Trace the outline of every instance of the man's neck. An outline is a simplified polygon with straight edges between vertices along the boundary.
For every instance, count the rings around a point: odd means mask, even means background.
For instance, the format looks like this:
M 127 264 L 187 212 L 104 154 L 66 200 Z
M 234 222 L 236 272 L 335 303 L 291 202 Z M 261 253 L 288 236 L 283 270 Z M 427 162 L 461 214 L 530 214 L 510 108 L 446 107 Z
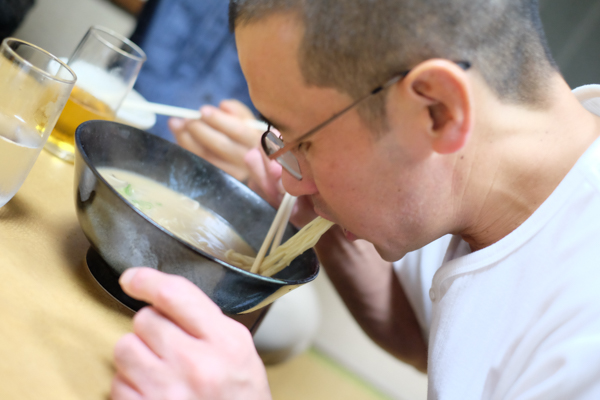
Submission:
M 501 103 L 490 93 L 482 89 L 480 93 L 475 92 L 478 119 L 470 143 L 461 155 L 461 163 L 457 162 L 457 178 L 455 182 L 455 193 L 464 193 L 457 201 L 459 211 L 456 231 L 475 251 L 488 246 L 503 238 L 519 226 L 547 199 L 585 151 L 600 134 L 600 119 L 583 108 L 562 78 L 557 75 L 549 88 L 547 105 L 539 110 Z

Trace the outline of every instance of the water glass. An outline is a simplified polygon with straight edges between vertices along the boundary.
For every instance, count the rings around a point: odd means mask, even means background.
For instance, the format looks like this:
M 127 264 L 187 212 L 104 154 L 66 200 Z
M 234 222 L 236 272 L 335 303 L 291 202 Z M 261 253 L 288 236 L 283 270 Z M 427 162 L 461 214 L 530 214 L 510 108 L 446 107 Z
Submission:
M 56 123 L 76 81 L 76 75 L 67 65 L 51 54 L 32 44 L 13 38 L 5 38 L 0 45 L 0 207 L 4 206 L 15 194 L 23 183 Z

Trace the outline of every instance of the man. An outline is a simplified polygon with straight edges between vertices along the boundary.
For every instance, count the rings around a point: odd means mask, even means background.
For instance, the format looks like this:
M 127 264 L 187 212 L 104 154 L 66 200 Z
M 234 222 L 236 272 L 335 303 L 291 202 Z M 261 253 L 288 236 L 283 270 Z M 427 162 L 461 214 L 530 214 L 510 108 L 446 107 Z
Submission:
M 200 1 L 192 0 L 147 0 L 139 16 L 136 27 L 130 39 L 141 46 L 149 57 L 143 65 L 134 88 L 150 101 L 188 108 L 201 107 L 202 119 L 186 120 L 157 115 L 156 124 L 147 131 L 169 140 L 175 140 L 184 148 L 202 157 L 242 181 L 248 180 L 248 172 L 243 160 L 244 153 L 257 145 L 262 131 L 236 136 L 230 125 L 237 124 L 245 128 L 240 119 L 254 118 L 246 82 L 239 65 L 234 36 L 228 28 L 227 11 L 228 3 L 221 0 Z M 220 128 L 224 123 L 227 134 Z M 134 0 L 115 0 L 130 2 Z
M 234 98 L 249 106 L 251 105 L 246 82 L 242 73 L 237 55 L 234 35 L 228 30 L 227 9 L 228 5 L 226 1 L 218 0 L 169 0 L 149 0 L 145 6 L 131 39 L 143 48 L 149 58 L 143 66 L 136 81 L 135 89 L 149 101 L 189 108 L 196 108 L 206 104 L 218 105 L 225 99 Z M 157 123 L 149 131 L 168 140 L 180 139 L 178 121 L 169 125 L 167 116 L 157 116 Z M 225 105 L 222 110 L 229 113 L 232 108 Z
M 276 178 L 280 176 L 288 193 L 309 199 L 316 213 L 337 223 L 316 246 L 319 258 L 355 318 L 374 341 L 400 359 L 428 372 L 430 399 L 600 399 L 600 293 L 595 286 L 600 274 L 597 221 L 600 216 L 600 119 L 584 107 L 562 79 L 546 48 L 534 0 L 344 0 L 240 0 L 231 2 L 231 20 L 234 26 L 240 59 L 254 105 L 281 133 L 287 164 L 283 170 L 263 160 L 257 152 L 247 154 L 254 187 L 273 202 L 277 202 Z M 122 340 L 115 349 L 117 372 L 112 393 L 128 398 L 153 398 L 159 393 L 201 398 L 269 398 L 267 384 L 246 333 L 224 318 L 190 283 L 146 269 L 130 270 L 121 281 L 125 291 L 154 305 L 136 316 L 134 333 Z M 578 96 L 592 109 L 600 90 L 586 87 Z M 296 222 L 310 215 L 306 209 L 296 216 Z

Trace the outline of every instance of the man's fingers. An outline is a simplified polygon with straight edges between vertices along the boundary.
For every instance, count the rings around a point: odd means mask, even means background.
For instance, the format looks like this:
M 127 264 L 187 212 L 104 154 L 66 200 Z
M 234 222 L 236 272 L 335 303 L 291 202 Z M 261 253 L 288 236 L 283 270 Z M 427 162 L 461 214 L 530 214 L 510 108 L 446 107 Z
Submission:
M 217 108 L 210 106 L 203 106 L 201 109 L 202 117 L 202 121 L 215 130 L 227 136 L 231 141 L 243 145 L 246 149 L 254 147 L 258 145 L 260 141 L 261 132 L 249 127 L 245 121 L 246 118 L 242 118 L 238 116 L 229 114 Z
M 285 190 L 282 184 L 282 166 L 277 162 L 268 158 L 261 148 L 259 152 L 266 174 L 266 180 L 265 184 L 267 188 L 268 193 L 276 199 L 277 208 L 281 202 L 285 193 Z
M 249 150 L 244 157 L 244 161 L 249 170 L 250 182 L 254 185 L 259 189 L 262 190 L 267 180 L 267 173 L 262 160 L 259 148 L 254 148 Z
M 169 358 L 172 349 L 174 349 L 173 342 L 183 343 L 188 341 L 191 337 L 177 326 L 170 320 L 157 311 L 155 308 L 150 306 L 142 309 L 134 316 L 134 332 L 144 344 L 158 356 L 162 359 Z
M 175 134 L 181 133 L 185 128 L 186 122 L 184 119 L 178 118 L 170 118 L 167 122 L 169 129 Z
M 117 343 L 114 350 L 115 366 L 118 372 L 127 383 L 138 391 L 138 386 L 136 383 L 144 381 L 147 377 L 148 371 L 156 370 L 160 368 L 161 361 L 156 354 L 151 351 L 134 333 L 129 333 L 122 337 Z
M 247 119 L 255 118 L 252 111 L 244 104 L 238 100 L 234 99 L 223 100 L 219 105 L 219 108 L 229 114 L 234 115 L 240 118 Z
M 200 145 L 190 136 L 189 132 L 185 131 L 181 131 L 177 133 L 173 132 L 176 140 L 179 145 L 185 149 L 203 158 L 207 158 L 208 151 L 204 147 Z
M 255 148 L 247 152 L 244 158 L 249 173 L 248 186 L 262 197 L 274 207 L 277 208 L 281 202 L 284 192 L 280 182 L 281 168 L 277 163 L 272 163 L 264 156 L 262 150 Z
M 248 148 L 244 144 L 240 143 L 228 136 L 228 132 L 221 131 L 210 126 L 203 121 L 192 121 L 187 124 L 187 130 L 192 139 L 200 146 L 202 146 L 212 153 L 224 160 L 224 161 L 233 162 L 242 158 Z
M 150 268 L 130 268 L 123 273 L 119 281 L 124 291 L 129 295 L 153 305 L 158 311 L 193 337 L 204 337 L 209 329 L 202 329 L 207 324 L 214 324 L 219 325 L 224 317 L 218 306 L 196 286 L 188 280 L 180 276 L 167 274 Z
M 218 168 L 226 172 L 232 176 L 236 179 L 242 182 L 246 181 L 248 177 L 248 172 L 245 165 L 235 165 L 224 161 L 215 157 L 213 158 L 206 158 L 206 160 L 213 164 Z
M 135 389 L 118 373 L 113 379 L 111 387 L 111 394 L 110 396 L 111 400 L 142 400 L 142 395 Z
M 175 135 L 177 142 L 180 146 L 206 160 L 212 164 L 228 173 L 240 181 L 245 181 L 248 177 L 248 171 L 246 166 L 243 161 L 243 157 L 230 161 L 224 160 L 219 156 L 214 154 L 194 140 L 187 131 L 185 131 Z

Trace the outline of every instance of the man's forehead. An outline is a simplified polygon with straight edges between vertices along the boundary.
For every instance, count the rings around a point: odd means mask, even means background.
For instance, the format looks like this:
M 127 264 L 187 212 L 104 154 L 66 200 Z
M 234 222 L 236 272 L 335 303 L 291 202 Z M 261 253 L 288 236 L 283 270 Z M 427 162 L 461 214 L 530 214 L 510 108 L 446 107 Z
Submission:
M 282 76 L 294 76 L 301 77 L 298 60 L 298 51 L 303 34 L 302 24 L 289 14 L 274 14 L 258 21 L 247 23 L 236 28 L 235 35 L 239 58 L 244 73 L 248 75 L 247 79 L 260 79 L 279 70 L 287 70 L 288 74 Z
M 236 28 L 236 39 L 240 63 L 248 84 L 251 97 L 257 109 L 280 129 L 285 129 L 286 121 L 280 116 L 280 111 L 293 106 L 300 106 L 298 99 L 294 99 L 291 93 L 296 93 L 306 88 L 298 60 L 298 51 L 303 33 L 302 26 L 292 14 L 275 14 L 261 20 L 240 26 Z
M 304 33 L 303 24 L 292 14 L 274 14 L 259 21 L 236 27 L 236 39 L 241 67 L 247 81 L 251 98 L 257 110 L 278 129 L 284 136 L 288 133 L 295 136 L 328 118 L 335 112 L 349 104 L 352 99 L 334 89 L 308 85 L 300 69 L 299 50 Z

